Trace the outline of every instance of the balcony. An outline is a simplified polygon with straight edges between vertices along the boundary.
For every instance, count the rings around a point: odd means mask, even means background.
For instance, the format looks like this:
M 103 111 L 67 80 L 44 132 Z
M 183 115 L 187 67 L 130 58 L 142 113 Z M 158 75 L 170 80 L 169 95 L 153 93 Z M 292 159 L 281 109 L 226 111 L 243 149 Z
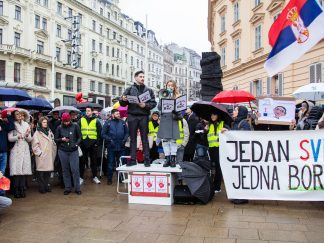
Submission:
M 31 51 L 28 49 L 23 48 L 14 46 L 14 45 L 1 44 L 0 47 L 0 51 L 3 52 L 4 52 L 4 54 L 10 53 L 18 55 L 21 55 L 27 57 L 31 57 Z

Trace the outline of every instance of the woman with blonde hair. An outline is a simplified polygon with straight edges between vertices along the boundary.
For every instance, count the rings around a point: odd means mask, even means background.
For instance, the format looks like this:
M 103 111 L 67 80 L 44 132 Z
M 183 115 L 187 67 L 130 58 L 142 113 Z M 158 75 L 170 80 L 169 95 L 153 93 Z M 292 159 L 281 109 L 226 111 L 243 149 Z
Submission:
M 162 167 L 169 167 L 167 166 L 176 167 L 176 157 L 178 148 L 177 144 L 182 144 L 181 137 L 183 141 L 183 128 L 182 117 L 181 113 L 173 111 L 169 113 L 164 113 L 162 112 L 161 117 L 159 128 L 157 135 L 158 138 L 162 140 L 162 144 L 166 160 Z M 170 80 L 166 82 L 165 88 L 168 95 L 162 98 L 168 99 L 175 99 L 180 96 L 176 81 Z M 160 99 L 158 110 L 162 111 L 162 106 Z

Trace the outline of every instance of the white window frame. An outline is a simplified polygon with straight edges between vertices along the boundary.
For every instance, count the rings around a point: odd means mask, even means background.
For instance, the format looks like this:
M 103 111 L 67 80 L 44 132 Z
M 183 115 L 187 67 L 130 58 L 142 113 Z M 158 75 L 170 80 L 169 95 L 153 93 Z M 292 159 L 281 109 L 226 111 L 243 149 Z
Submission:
M 225 66 L 226 64 L 226 47 L 222 47 L 221 50 L 221 66 Z
M 235 2 L 233 7 L 234 9 L 234 23 L 238 21 L 240 18 L 240 14 L 239 9 L 240 11 L 240 6 L 238 2 L 239 1 Z
M 234 57 L 235 61 L 239 60 L 240 58 L 240 39 L 236 39 L 234 42 L 234 49 L 235 47 Z
M 261 48 L 262 48 L 262 26 L 261 24 L 256 27 L 255 28 L 255 50 L 257 50 Z
M 310 83 L 318 83 L 323 82 L 323 63 L 321 62 L 316 62 L 318 63 L 314 63 L 309 66 L 309 79 Z
M 220 33 L 223 33 L 226 29 L 226 20 L 225 13 L 221 15 L 220 16 Z

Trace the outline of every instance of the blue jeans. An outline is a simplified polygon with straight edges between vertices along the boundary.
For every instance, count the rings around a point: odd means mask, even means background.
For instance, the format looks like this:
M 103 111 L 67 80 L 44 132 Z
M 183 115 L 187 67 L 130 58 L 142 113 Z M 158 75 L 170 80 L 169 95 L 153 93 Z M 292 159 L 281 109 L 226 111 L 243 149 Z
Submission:
M 0 170 L 4 176 L 5 173 L 7 161 L 7 152 L 3 152 L 5 153 L 0 153 Z
M 125 150 L 117 151 L 113 151 L 113 150 L 108 148 L 108 162 L 107 175 L 108 181 L 111 181 L 113 176 L 113 170 L 115 166 L 116 168 L 116 162 L 119 163 L 119 160 L 121 156 L 124 156 L 125 152 Z
M 198 144 L 196 146 L 196 152 L 198 157 L 204 157 L 208 154 L 207 153 L 208 148 L 205 146 Z

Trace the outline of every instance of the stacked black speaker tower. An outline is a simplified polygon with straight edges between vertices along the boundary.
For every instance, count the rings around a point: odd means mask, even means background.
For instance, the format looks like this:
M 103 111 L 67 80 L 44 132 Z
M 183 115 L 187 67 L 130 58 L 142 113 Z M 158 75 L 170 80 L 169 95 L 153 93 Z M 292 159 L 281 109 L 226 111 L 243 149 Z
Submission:
M 221 68 L 220 61 L 221 57 L 215 52 L 203 52 L 202 54 L 202 58 L 200 62 L 202 73 L 200 77 L 201 79 L 200 84 L 201 82 L 201 92 L 202 100 L 205 101 L 211 101 L 213 97 L 221 91 L 223 90 L 221 79 L 223 75 Z

